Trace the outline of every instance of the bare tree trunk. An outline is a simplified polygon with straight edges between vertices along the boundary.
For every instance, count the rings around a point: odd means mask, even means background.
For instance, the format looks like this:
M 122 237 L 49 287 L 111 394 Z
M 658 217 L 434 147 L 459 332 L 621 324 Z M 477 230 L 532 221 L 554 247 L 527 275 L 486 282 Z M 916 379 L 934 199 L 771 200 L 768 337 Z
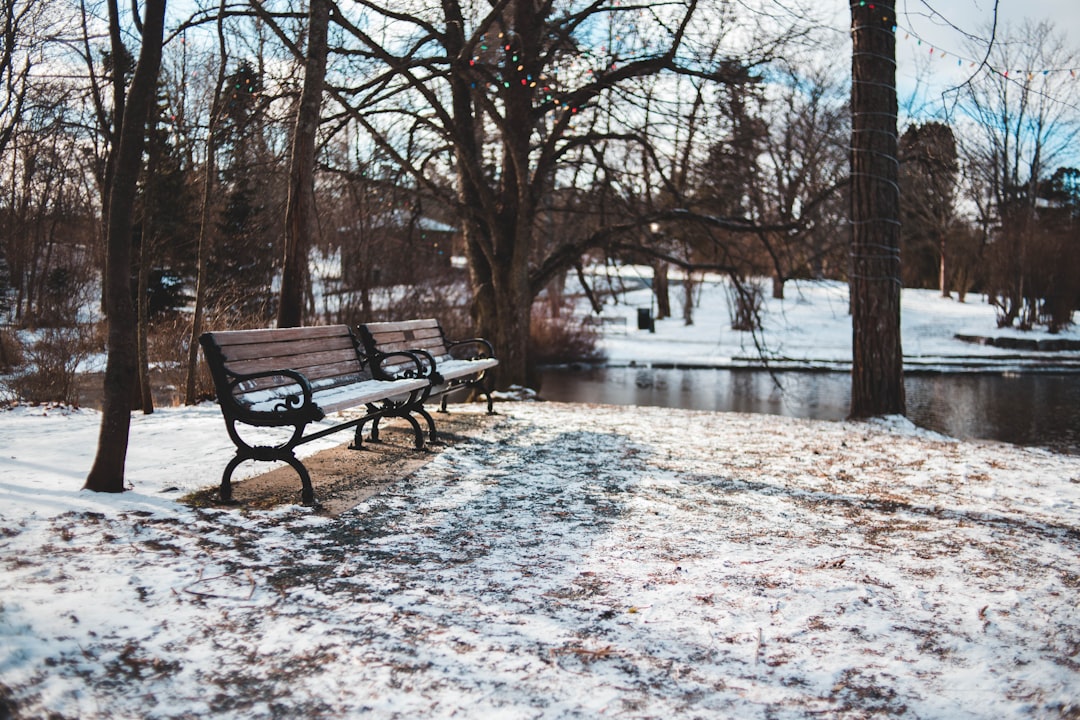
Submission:
M 203 185 L 203 194 L 200 206 L 200 216 L 197 259 L 195 299 L 187 351 L 187 369 L 185 385 L 185 405 L 194 405 L 197 399 L 198 356 L 199 348 L 198 339 L 202 332 L 205 310 L 208 263 L 211 241 L 210 209 L 215 187 L 217 139 L 217 129 L 221 114 L 221 98 L 226 77 L 228 57 L 225 43 L 224 24 L 226 0 L 220 0 L 217 19 L 217 31 L 219 50 L 219 65 L 207 129 L 207 143 Z
M 897 100 L 895 85 L 895 0 L 870 4 L 851 3 L 853 47 L 852 61 L 851 226 L 853 359 L 850 416 L 854 418 L 905 413 L 900 321 L 899 193 L 898 176 Z
M 951 298 L 949 283 L 947 261 L 947 233 L 942 232 L 939 241 L 939 286 L 942 298 Z
M 684 294 L 683 317 L 685 327 L 694 325 L 693 312 L 695 300 L 695 290 L 696 282 L 692 271 L 687 267 L 684 272 Z
M 135 316 L 130 294 L 131 223 L 137 182 L 145 140 L 145 123 L 155 92 L 161 57 L 166 0 L 146 0 L 141 49 L 124 110 L 109 202 L 107 244 L 108 248 L 106 306 L 108 317 L 108 351 L 105 375 L 102 420 L 96 457 L 85 484 L 86 489 L 105 492 L 123 492 L 125 467 L 130 427 L 130 406 L 135 380 L 136 361 L 135 342 Z M 109 22 L 119 26 L 119 17 L 113 15 Z
M 653 263 L 653 290 L 657 303 L 657 319 L 663 319 L 671 317 L 671 308 L 669 286 L 669 272 L 670 266 L 668 262 L 661 260 L 655 260 Z
M 149 281 L 153 254 L 151 246 L 153 229 L 153 217 L 144 217 L 138 265 L 137 314 L 138 390 L 134 399 L 133 408 L 141 411 L 145 414 L 153 414 L 154 407 L 150 381 L 148 347 L 149 319 Z
M 311 0 L 309 14 L 307 55 L 305 65 L 305 79 L 298 108 L 293 140 L 290 167 L 289 195 L 286 213 L 286 232 L 283 271 L 277 321 L 278 327 L 299 327 L 303 321 L 305 282 L 307 278 L 307 256 L 315 216 L 313 179 L 314 175 L 316 135 L 318 129 L 328 50 L 329 0 Z

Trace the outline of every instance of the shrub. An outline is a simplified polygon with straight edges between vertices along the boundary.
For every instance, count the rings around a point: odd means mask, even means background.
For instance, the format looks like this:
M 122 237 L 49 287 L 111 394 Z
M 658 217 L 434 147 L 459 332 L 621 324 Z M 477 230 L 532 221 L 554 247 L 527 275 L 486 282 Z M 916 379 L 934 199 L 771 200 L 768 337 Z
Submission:
M 585 318 L 575 316 L 568 311 L 552 314 L 547 303 L 536 303 L 533 307 L 530 331 L 530 358 L 535 365 L 552 365 L 581 362 L 588 363 L 603 361 L 603 353 L 597 348 L 598 334 L 596 326 L 587 323 Z
M 76 374 L 79 365 L 99 348 L 93 327 L 89 325 L 80 325 L 72 328 L 47 328 L 42 330 L 36 340 L 28 343 L 23 348 L 24 366 L 8 381 L 12 390 L 20 400 L 34 404 L 55 402 L 73 405 L 79 404 Z
M 763 285 L 760 280 L 745 282 L 733 282 L 728 286 L 729 308 L 732 329 L 738 331 L 754 331 L 761 329 L 761 314 L 764 303 L 765 294 Z
M 23 348 L 21 343 L 15 333 L 9 330 L 2 330 L 0 333 L 0 372 L 4 373 L 8 373 L 19 367 L 23 364 Z

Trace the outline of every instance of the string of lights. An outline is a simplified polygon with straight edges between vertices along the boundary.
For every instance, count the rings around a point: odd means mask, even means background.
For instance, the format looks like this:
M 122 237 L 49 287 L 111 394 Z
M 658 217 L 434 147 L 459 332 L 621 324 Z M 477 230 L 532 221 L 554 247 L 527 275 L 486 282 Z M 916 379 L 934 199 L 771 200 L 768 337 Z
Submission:
M 900 28 L 904 31 L 902 40 L 915 42 L 917 47 L 928 47 L 927 56 L 932 59 L 943 60 L 955 58 L 957 67 L 963 67 L 976 68 L 984 61 L 972 59 L 962 54 L 933 45 L 923 39 L 912 30 Z M 1002 68 L 987 60 L 986 66 L 990 71 L 1003 77 L 1025 77 L 1030 80 L 1034 79 L 1038 76 L 1045 76 L 1067 74 L 1074 79 L 1080 77 L 1080 67 L 1052 68 Z

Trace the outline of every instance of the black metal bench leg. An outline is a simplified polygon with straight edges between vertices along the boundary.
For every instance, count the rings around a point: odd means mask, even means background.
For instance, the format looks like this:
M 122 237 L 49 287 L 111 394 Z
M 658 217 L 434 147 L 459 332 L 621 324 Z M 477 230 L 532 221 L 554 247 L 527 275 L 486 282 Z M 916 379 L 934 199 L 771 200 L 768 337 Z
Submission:
M 423 417 L 427 423 L 429 430 L 429 439 L 432 443 L 437 441 L 437 434 L 434 420 L 430 413 L 421 405 L 416 407 L 415 411 Z
M 412 426 L 414 431 L 415 445 L 415 449 L 420 450 L 424 448 L 424 433 L 418 421 L 409 413 L 405 413 L 402 415 Z
M 448 393 L 444 393 L 441 399 L 439 411 L 441 413 L 447 413 Z
M 233 504 L 231 478 L 234 471 L 243 461 L 251 458 L 241 455 L 237 455 L 229 461 L 223 473 L 219 489 L 219 498 L 222 503 L 227 504 Z
M 282 459 L 293 467 L 299 476 L 302 484 L 301 497 L 303 506 L 314 506 L 317 504 L 314 497 L 312 482 L 309 473 L 306 468 L 299 459 L 291 455 Z
M 302 484 L 301 496 L 302 504 L 306 506 L 313 506 L 317 504 L 314 497 L 312 482 L 309 473 L 300 460 L 290 453 L 276 453 L 272 456 L 260 456 L 239 454 L 230 460 L 224 471 L 219 489 L 219 499 L 224 504 L 234 504 L 232 493 L 231 477 L 236 468 L 245 460 L 282 461 L 288 463 L 297 472 Z

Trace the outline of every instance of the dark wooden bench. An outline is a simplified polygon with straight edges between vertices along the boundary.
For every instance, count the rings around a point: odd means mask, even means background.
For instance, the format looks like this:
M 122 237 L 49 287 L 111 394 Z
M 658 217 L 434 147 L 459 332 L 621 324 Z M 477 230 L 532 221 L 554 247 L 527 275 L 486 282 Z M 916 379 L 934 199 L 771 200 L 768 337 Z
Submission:
M 425 398 L 441 397 L 440 409 L 445 412 L 449 394 L 460 389 L 475 388 L 486 397 L 488 414 L 493 413 L 492 387 L 494 378 L 491 372 L 498 364 L 491 343 L 481 337 L 462 340 L 448 340 L 440 323 L 435 319 L 429 318 L 392 322 L 375 322 L 363 324 L 358 327 L 360 337 L 367 353 L 376 356 L 403 352 L 420 357 L 425 369 L 425 376 L 429 378 L 432 386 Z M 382 366 L 396 373 L 411 370 L 404 357 L 393 356 Z M 435 425 L 430 415 L 421 407 L 416 410 L 427 420 L 432 442 L 436 439 Z
M 238 450 L 223 472 L 219 496 L 224 503 L 232 501 L 231 476 L 237 466 L 245 460 L 286 462 L 296 470 L 302 482 L 302 503 L 312 505 L 315 501 L 309 473 L 294 452 L 298 446 L 347 428 L 355 428 L 354 447 L 361 448 L 363 425 L 372 422 L 372 438 L 377 440 L 377 421 L 384 417 L 402 417 L 412 425 L 418 450 L 424 443 L 423 429 L 412 414 L 431 390 L 431 381 L 420 359 L 404 352 L 363 354 L 355 334 L 348 325 L 314 327 L 206 332 L 199 339 L 214 382 L 229 436 Z M 244 440 L 238 426 L 293 428 L 289 437 L 276 445 L 256 445 Z M 304 434 L 308 425 L 320 421 L 334 412 L 363 407 L 362 415 Z

